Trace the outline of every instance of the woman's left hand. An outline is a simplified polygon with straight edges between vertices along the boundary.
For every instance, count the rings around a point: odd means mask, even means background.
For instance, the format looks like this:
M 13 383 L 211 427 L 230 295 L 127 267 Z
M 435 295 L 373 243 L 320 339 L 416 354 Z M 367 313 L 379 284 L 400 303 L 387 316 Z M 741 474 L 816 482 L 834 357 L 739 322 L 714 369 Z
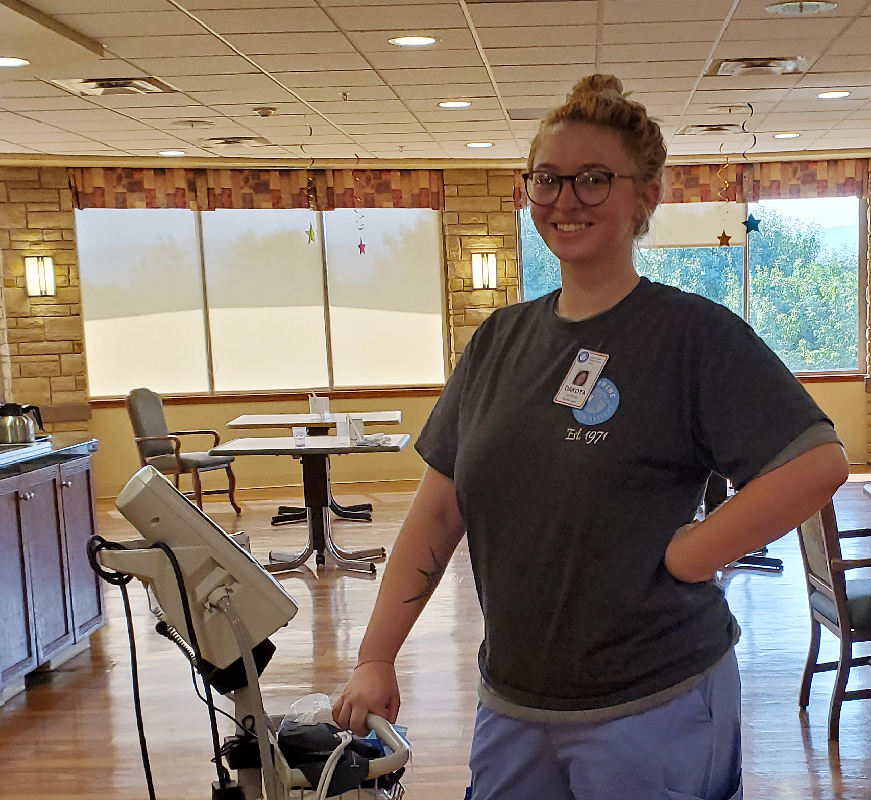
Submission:
M 694 521 L 679 528 L 675 533 L 665 551 L 664 562 L 667 570 L 676 580 L 692 583 L 709 581 L 714 577 L 713 573 L 699 576 L 698 568 L 695 564 L 696 559 L 694 557 L 698 551 L 697 540 L 693 533 L 693 529 L 700 525 L 700 521 Z

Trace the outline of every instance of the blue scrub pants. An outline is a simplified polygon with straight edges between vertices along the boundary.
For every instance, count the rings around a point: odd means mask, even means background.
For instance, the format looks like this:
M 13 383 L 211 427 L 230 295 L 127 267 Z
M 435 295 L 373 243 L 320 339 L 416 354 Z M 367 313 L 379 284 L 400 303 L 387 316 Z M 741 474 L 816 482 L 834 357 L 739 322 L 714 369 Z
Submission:
M 661 706 L 637 715 L 600 723 L 530 723 L 498 715 L 484 706 L 479 705 L 470 758 L 472 800 L 699 800 L 743 800 L 741 778 L 740 685 L 736 658 L 732 649 L 696 687 Z

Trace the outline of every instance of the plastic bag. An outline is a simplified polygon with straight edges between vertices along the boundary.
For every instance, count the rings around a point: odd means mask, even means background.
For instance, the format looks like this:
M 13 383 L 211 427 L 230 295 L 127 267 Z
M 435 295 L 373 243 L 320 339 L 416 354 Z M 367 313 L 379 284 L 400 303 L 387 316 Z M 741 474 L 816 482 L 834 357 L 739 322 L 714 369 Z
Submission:
M 301 698 L 293 703 L 282 722 L 293 722 L 303 724 L 327 723 L 335 726 L 332 714 L 332 705 L 328 696 L 322 693 L 314 693 Z

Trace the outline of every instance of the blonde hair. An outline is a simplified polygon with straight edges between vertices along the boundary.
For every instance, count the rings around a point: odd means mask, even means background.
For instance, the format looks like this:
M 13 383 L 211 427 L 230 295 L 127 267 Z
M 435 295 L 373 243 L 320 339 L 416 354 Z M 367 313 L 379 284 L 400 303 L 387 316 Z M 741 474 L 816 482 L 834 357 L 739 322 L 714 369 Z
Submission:
M 575 122 L 593 124 L 613 130 L 619 135 L 626 149 L 638 168 L 638 184 L 643 185 L 655 180 L 661 181 L 666 154 L 666 147 L 658 124 L 649 117 L 645 107 L 640 103 L 628 99 L 624 93 L 622 81 L 612 75 L 593 74 L 583 78 L 573 87 L 564 104 L 552 110 L 542 118 L 539 130 L 531 144 L 526 168 L 532 171 L 534 157 L 544 135 L 550 128 L 558 124 Z M 641 236 L 647 231 L 649 219 L 653 209 L 648 209 L 646 217 L 636 230 L 636 236 Z

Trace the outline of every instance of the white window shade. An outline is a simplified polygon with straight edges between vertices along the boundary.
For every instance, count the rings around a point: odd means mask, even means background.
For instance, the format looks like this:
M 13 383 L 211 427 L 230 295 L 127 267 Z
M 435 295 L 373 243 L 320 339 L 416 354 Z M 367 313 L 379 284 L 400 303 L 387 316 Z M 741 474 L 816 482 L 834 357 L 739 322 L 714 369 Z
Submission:
M 215 392 L 302 389 L 328 386 L 322 263 L 317 214 L 307 209 L 235 209 L 204 212 L 202 216 L 205 265 Z
M 324 213 L 334 382 L 337 387 L 443 384 L 445 377 L 443 317 L 443 276 L 441 226 L 438 212 L 425 209 L 367 209 L 362 210 L 340 209 Z
M 207 392 L 209 388 L 203 318 L 201 281 L 194 212 L 180 209 L 91 209 L 75 212 L 89 388 L 92 396 L 124 396 L 133 388 L 144 386 L 162 394 Z
M 640 248 L 658 248 L 673 247 L 677 248 L 718 246 L 719 238 L 724 231 L 730 237 L 729 246 L 740 246 L 746 243 L 746 228 L 743 223 L 747 218 L 747 206 L 743 203 L 710 202 L 706 203 L 664 203 L 659 205 L 650 221 L 650 231 L 637 243 Z

